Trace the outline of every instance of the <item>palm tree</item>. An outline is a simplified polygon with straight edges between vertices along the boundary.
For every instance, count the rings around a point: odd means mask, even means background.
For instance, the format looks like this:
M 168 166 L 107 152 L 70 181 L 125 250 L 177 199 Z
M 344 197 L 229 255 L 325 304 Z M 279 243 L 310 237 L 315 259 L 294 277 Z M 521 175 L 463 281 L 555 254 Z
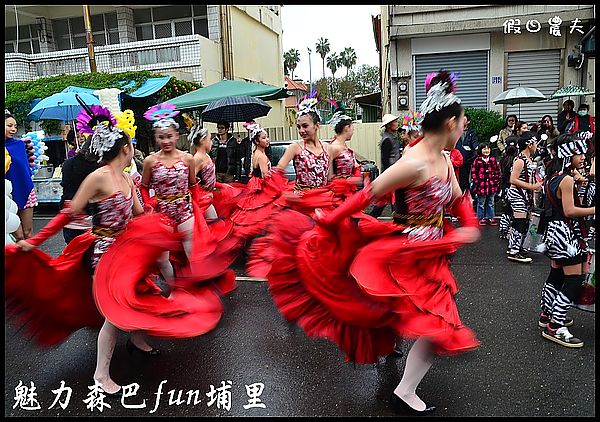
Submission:
M 332 78 L 335 79 L 335 73 L 338 69 L 341 63 L 340 60 L 340 56 L 336 53 L 331 53 L 327 58 L 327 67 L 331 70 L 332 74 Z
M 291 71 L 291 79 L 294 80 L 294 78 L 293 74 L 296 67 L 300 60 L 300 54 L 298 50 L 296 49 L 291 49 L 284 53 L 284 65 L 287 69 Z
M 328 39 L 326 38 L 320 37 L 316 44 L 316 52 L 321 56 L 323 63 L 323 78 L 325 78 L 325 59 L 326 55 L 330 52 L 330 47 Z
M 357 56 L 355 50 L 351 47 L 346 47 L 341 53 L 341 64 L 345 66 L 347 69 L 347 75 L 345 76 L 348 76 L 350 68 L 354 66 L 356 64 Z

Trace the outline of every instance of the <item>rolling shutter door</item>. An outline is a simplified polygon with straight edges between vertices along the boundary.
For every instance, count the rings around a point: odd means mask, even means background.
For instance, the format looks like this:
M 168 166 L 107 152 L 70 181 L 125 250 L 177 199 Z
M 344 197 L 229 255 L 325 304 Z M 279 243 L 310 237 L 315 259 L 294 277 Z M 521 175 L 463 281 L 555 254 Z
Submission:
M 515 52 L 508 54 L 507 90 L 521 85 L 537 89 L 548 98 L 554 91 L 560 87 L 560 50 L 547 50 L 543 51 Z M 541 119 L 543 115 L 548 114 L 552 116 L 555 126 L 557 118 L 559 99 L 547 101 L 545 100 L 534 103 L 521 104 L 519 113 L 519 104 L 507 105 L 507 114 L 516 114 L 520 119 L 527 122 L 531 125 Z
M 446 53 L 415 55 L 415 59 L 416 109 L 421 105 L 426 96 L 424 88 L 424 82 L 427 74 L 438 71 L 443 68 L 450 73 L 454 72 L 458 72 L 457 95 L 461 100 L 461 104 L 465 107 L 488 109 L 488 50 L 482 51 L 474 51 L 454 53 Z

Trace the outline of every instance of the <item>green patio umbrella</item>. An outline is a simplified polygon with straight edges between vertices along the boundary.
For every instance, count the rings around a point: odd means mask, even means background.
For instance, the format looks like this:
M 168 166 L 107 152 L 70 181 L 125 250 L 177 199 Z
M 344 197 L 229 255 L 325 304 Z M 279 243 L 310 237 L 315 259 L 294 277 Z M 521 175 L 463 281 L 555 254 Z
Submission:
M 203 109 L 210 103 L 214 101 L 233 96 L 247 95 L 255 97 L 265 101 L 280 99 L 293 95 L 284 88 L 277 87 L 272 85 L 234 80 L 222 80 L 222 81 L 168 100 L 168 103 L 174 104 L 177 110 Z
M 549 99 L 554 99 L 564 97 L 579 96 L 594 95 L 595 92 L 588 89 L 584 87 L 569 84 L 560 88 L 558 88 L 555 92 L 550 95 Z

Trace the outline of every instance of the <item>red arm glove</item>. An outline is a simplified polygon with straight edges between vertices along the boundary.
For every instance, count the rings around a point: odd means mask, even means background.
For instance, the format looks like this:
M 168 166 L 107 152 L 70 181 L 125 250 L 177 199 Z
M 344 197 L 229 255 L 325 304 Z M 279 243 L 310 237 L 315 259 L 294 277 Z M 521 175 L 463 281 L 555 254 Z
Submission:
M 73 217 L 70 211 L 70 209 L 67 204 L 49 223 L 34 236 L 24 240 L 28 243 L 34 246 L 38 246 L 43 243 L 43 242 L 57 233 L 66 225 L 73 219 Z
M 364 188 L 348 198 L 348 199 L 344 201 L 342 205 L 331 212 L 321 217 L 316 217 L 316 220 L 319 224 L 327 226 L 335 225 L 345 218 L 363 210 L 371 203 L 374 197 L 371 191 L 370 184 L 366 184 Z
M 454 216 L 458 218 L 462 227 L 472 227 L 479 228 L 478 221 L 472 205 L 472 200 L 471 196 L 467 190 L 462 196 L 455 199 L 455 200 L 448 208 L 449 213 Z
M 144 203 L 144 210 L 147 214 L 148 213 L 155 211 L 158 207 L 158 205 L 156 197 L 150 197 L 149 192 L 148 186 L 144 185 L 145 184 L 140 183 L 139 189 Z

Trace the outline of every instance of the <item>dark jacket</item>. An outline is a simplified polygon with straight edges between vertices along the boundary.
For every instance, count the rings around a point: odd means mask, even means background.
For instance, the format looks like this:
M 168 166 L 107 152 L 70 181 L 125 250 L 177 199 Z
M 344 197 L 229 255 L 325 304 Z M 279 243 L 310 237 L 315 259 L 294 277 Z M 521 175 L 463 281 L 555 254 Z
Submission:
M 382 171 L 384 171 L 393 164 L 400 158 L 400 145 L 394 133 L 385 131 L 383 135 L 380 143 L 381 155 L 381 161 Z
M 216 173 L 224 173 L 236 176 L 237 172 L 236 160 L 238 153 L 238 146 L 237 142 L 233 136 L 230 136 L 224 144 L 224 147 L 220 147 L 221 143 L 218 134 L 212 139 L 212 146 L 209 154 L 215 165 L 215 169 Z M 219 153 L 220 148 L 224 149 L 224 152 Z
M 60 206 L 62 209 L 65 200 L 71 200 L 79 188 L 84 179 L 91 173 L 101 166 L 100 164 L 94 161 L 87 160 L 82 154 L 76 154 L 75 156 L 65 161 L 62 166 L 62 176 L 61 185 L 63 188 L 63 192 L 60 201 Z
M 478 139 L 473 129 L 467 128 L 463 134 L 463 135 L 458 141 L 456 145 L 456 149 L 460 151 L 463 156 L 463 168 L 468 168 L 469 170 L 477 155 Z

